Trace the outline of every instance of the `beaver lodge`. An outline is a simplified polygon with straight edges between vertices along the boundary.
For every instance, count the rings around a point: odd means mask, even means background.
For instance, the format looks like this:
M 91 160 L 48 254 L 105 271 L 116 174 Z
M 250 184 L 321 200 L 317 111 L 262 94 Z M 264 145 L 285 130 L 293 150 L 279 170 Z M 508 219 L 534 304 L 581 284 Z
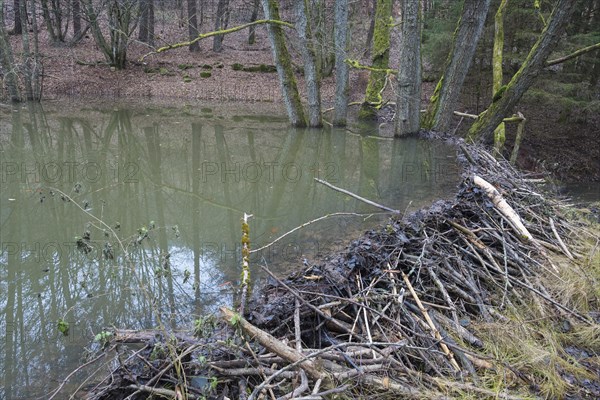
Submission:
M 392 216 L 388 223 L 351 242 L 345 250 L 308 267 L 302 264 L 292 276 L 276 277 L 264 266 L 250 266 L 266 270 L 271 278 L 255 289 L 242 314 L 223 308 L 220 315 L 203 319 L 190 332 L 110 330 L 101 338 L 104 345 L 86 364 L 109 364 L 109 371 L 85 390 L 88 399 L 236 399 L 493 398 L 600 398 L 600 324 L 598 236 L 593 234 L 594 225 L 574 215 L 575 211 L 541 192 L 534 183 L 506 162 L 497 160 L 482 148 L 456 141 L 464 176 L 453 201 L 440 201 L 407 217 Z

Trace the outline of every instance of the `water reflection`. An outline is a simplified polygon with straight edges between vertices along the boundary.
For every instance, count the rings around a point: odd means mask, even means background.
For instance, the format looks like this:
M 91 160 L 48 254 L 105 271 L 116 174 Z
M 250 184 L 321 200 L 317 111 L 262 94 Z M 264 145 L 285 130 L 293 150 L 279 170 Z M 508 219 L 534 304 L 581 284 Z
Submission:
M 344 130 L 302 131 L 291 129 L 279 118 L 259 118 L 252 116 L 218 117 L 206 112 L 199 115 L 171 110 L 120 109 L 46 113 L 34 105 L 3 115 L 0 124 L 0 328 L 5 338 L 0 344 L 0 398 L 10 399 L 44 395 L 79 364 L 83 346 L 105 327 L 151 328 L 160 326 L 170 329 L 186 328 L 194 317 L 213 312 L 220 304 L 232 304 L 240 270 L 240 218 L 244 212 L 252 213 L 251 238 L 256 249 L 306 221 L 334 212 L 370 213 L 372 207 L 313 182 L 314 176 L 396 209 L 416 208 L 453 191 L 457 179 L 453 150 L 416 139 L 397 141 L 348 133 Z M 294 234 L 253 256 L 252 263 L 267 262 L 272 269 L 288 269 L 344 245 L 353 235 L 377 219 L 331 218 Z M 70 323 L 69 337 L 62 336 L 55 327 L 59 318 Z

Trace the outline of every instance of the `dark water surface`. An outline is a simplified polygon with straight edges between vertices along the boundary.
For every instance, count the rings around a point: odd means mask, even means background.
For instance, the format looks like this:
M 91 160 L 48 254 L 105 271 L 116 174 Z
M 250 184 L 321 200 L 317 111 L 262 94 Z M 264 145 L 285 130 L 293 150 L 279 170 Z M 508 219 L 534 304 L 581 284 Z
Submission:
M 375 213 L 379 210 L 315 182 L 316 177 L 390 207 L 410 211 L 452 194 L 458 180 L 455 151 L 441 144 L 414 139 L 396 140 L 369 136 L 367 130 L 293 130 L 281 116 L 219 114 L 210 108 L 173 107 L 165 108 L 103 106 L 83 109 L 53 105 L 51 110 L 32 109 L 0 110 L 0 399 L 44 397 L 82 361 L 83 348 L 106 327 L 188 329 L 193 319 L 214 312 L 219 305 L 231 305 L 240 273 L 240 220 L 244 213 L 254 214 L 250 224 L 253 249 L 264 245 L 297 226 L 332 212 Z M 310 225 L 252 257 L 254 277 L 259 275 L 255 264 L 263 263 L 282 273 L 342 247 L 362 231 L 388 217 L 337 216 Z M 85 381 L 84 374 L 74 376 L 65 391 L 72 391 Z M 68 337 L 57 331 L 58 320 L 69 322 Z

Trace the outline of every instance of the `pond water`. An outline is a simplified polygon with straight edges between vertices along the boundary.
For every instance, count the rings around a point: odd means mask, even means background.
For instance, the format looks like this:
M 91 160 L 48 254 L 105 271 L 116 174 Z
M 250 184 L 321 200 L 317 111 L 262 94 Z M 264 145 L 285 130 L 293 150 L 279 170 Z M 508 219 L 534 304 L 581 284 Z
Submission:
M 459 180 L 454 151 L 442 144 L 415 139 L 397 140 L 369 136 L 369 128 L 309 130 L 292 130 L 281 116 L 234 113 L 220 116 L 216 109 L 184 106 L 172 107 L 120 107 L 104 105 L 82 109 L 52 105 L 51 109 L 30 108 L 0 111 L 0 338 L 0 399 L 44 397 L 81 363 L 84 346 L 107 327 L 189 329 L 192 319 L 215 312 L 217 306 L 233 304 L 240 271 L 240 222 L 244 213 L 254 214 L 250 221 L 252 247 L 257 249 L 303 223 L 331 213 L 356 213 L 315 222 L 252 256 L 253 278 L 260 275 L 255 265 L 262 263 L 281 274 L 343 247 L 356 235 L 389 217 L 373 207 L 317 183 L 316 177 L 372 200 L 403 211 L 415 209 L 452 194 Z M 84 383 L 83 374 L 72 377 L 66 392 Z M 58 331 L 58 320 L 69 323 L 68 337 Z

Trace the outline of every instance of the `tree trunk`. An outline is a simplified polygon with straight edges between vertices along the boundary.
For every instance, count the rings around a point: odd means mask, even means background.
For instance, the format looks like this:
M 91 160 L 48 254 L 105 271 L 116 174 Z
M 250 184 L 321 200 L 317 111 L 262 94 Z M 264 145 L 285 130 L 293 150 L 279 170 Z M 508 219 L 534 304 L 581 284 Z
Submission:
M 76 38 L 80 36 L 82 27 L 81 26 L 81 9 L 79 0 L 72 0 L 72 4 L 73 26 L 73 37 Z
M 138 34 L 138 39 L 140 42 L 147 43 L 148 41 L 148 4 L 148 0 L 140 0 L 140 18 Z
M 310 127 L 322 127 L 321 109 L 320 78 L 316 65 L 314 43 L 307 16 L 309 9 L 308 0 L 303 0 L 296 3 L 297 18 L 296 27 L 301 43 L 301 50 L 304 66 L 305 83 L 307 88 L 308 110 L 308 121 Z
M 384 87 L 387 73 L 379 70 L 388 68 L 389 60 L 390 36 L 391 25 L 390 22 L 392 11 L 392 0 L 377 0 L 377 7 L 375 11 L 375 25 L 373 37 L 372 56 L 372 67 L 376 70 L 371 70 L 363 104 L 359 113 L 359 118 L 364 119 L 372 119 L 376 117 L 376 111 L 382 102 L 381 92 Z
M 229 0 L 220 0 L 218 1 L 215 27 L 215 31 L 226 29 L 228 25 L 229 13 Z M 213 43 L 213 51 L 218 52 L 222 51 L 222 43 L 225 35 L 215 35 Z
M 526 91 L 533 83 L 536 77 L 545 66 L 546 60 L 559 40 L 572 14 L 576 0 L 558 0 L 544 30 L 529 53 L 521 67 L 513 77 L 510 82 L 494 95 L 494 99 L 488 109 L 481 114 L 479 119 L 472 126 L 468 135 L 469 139 L 473 140 L 477 138 L 488 144 L 492 144 L 494 130 L 511 111 Z
M 486 16 L 490 5 L 490 0 L 465 0 L 462 15 L 455 33 L 452 48 L 449 54 L 443 75 L 437 85 L 433 95 L 426 115 L 423 122 L 424 127 L 438 131 L 448 131 L 462 87 L 467 74 L 485 23 Z
M 508 0 L 502 0 L 495 15 L 494 25 L 495 27 L 492 65 L 493 69 L 493 90 L 492 95 L 499 91 L 503 84 L 503 64 L 504 28 L 504 12 L 507 6 Z M 494 135 L 494 147 L 496 155 L 500 155 L 503 149 L 506 137 L 505 136 L 505 125 L 502 121 L 495 130 Z
M 260 1 L 261 0 L 253 0 L 253 6 L 252 10 L 251 21 L 249 22 L 253 22 L 257 20 L 258 16 Z M 256 39 L 255 26 L 252 26 L 249 28 L 248 43 L 250 45 L 254 44 Z
M 375 27 L 376 16 L 375 12 L 377 8 L 377 0 L 372 0 L 372 6 L 369 13 L 371 18 L 370 17 L 370 22 L 365 43 L 365 48 L 366 50 L 364 54 L 367 57 L 369 57 L 371 53 L 372 44 Z
M 154 47 L 154 0 L 140 0 L 140 17 L 138 37 L 140 41 Z
M 14 21 L 14 27 L 12 33 L 16 35 L 22 34 L 22 27 L 20 7 L 20 2 L 23 1 L 27 1 L 25 0 L 15 0 L 13 1 Z
M 399 54 L 398 91 L 395 120 L 395 136 L 401 136 L 418 132 L 420 127 L 421 80 L 421 52 L 420 48 L 421 34 L 421 16 L 419 0 L 401 0 L 401 28 L 399 48 Z
M 335 104 L 333 122 L 333 126 L 345 126 L 347 123 L 347 109 L 349 94 L 349 67 L 345 60 L 347 57 L 349 45 L 348 14 L 348 0 L 335 0 L 335 26 L 334 30 L 335 34 L 335 59 L 336 81 Z
M 188 32 L 190 40 L 192 40 L 197 37 L 199 33 L 198 29 L 197 14 L 197 5 L 196 0 L 187 0 L 188 22 Z M 200 50 L 199 42 L 193 42 L 189 47 L 189 52 L 199 52 Z
M 8 92 L 9 97 L 12 102 L 17 102 L 21 101 L 18 84 L 17 74 L 16 72 L 12 49 L 4 25 L 4 7 L 3 0 L 0 0 L 0 64 L 4 72 L 4 78 L 3 80 Z
M 290 122 L 294 127 L 306 127 L 306 120 L 291 62 L 291 58 L 285 43 L 285 37 L 281 26 L 268 24 L 268 32 L 271 43 L 274 61 L 276 65 L 282 91 L 284 101 Z M 280 20 L 278 5 L 276 0 L 262 0 L 265 19 L 274 20 Z

